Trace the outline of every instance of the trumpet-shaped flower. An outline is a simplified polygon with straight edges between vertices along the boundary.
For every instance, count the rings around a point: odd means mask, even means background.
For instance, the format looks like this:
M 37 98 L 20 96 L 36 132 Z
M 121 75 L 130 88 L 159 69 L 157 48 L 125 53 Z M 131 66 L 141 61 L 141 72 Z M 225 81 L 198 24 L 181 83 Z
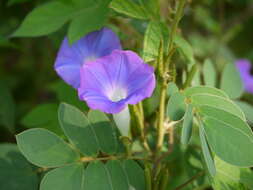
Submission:
M 153 92 L 155 85 L 155 80 L 154 69 L 143 61 L 138 55 L 131 51 L 114 50 L 110 55 L 88 62 L 82 66 L 80 74 L 81 78 L 80 86 L 78 89 L 79 98 L 87 102 L 88 106 L 92 109 L 97 109 L 104 112 L 113 114 L 117 113 L 121 111 L 129 104 L 135 104 L 144 99 L 151 96 Z
M 114 32 L 108 28 L 102 28 L 101 30 L 90 33 L 76 42 L 74 44 L 70 45 L 67 38 L 64 39 L 61 45 L 60 51 L 58 53 L 55 64 L 55 69 L 59 76 L 67 83 L 73 87 L 77 89 L 80 85 L 80 70 L 82 66 L 88 62 L 96 59 L 110 54 L 113 50 L 117 49 L 121 49 L 120 41 Z
M 251 74 L 251 70 L 252 66 L 250 62 L 251 61 L 249 61 L 245 59 L 241 59 L 241 60 L 236 61 L 236 65 L 237 69 L 239 72 L 244 85 L 245 91 L 249 93 L 252 93 L 253 95 L 253 76 Z

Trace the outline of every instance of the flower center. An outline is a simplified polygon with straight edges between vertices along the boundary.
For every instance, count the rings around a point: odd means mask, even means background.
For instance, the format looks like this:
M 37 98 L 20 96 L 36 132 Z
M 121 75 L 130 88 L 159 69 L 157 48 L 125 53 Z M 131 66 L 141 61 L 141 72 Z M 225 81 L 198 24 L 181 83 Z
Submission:
M 127 95 L 126 90 L 120 87 L 115 87 L 109 94 L 109 96 L 108 96 L 111 101 L 116 102 L 121 101 L 119 100 L 125 99 Z
M 98 58 L 94 55 L 92 55 L 87 57 L 86 57 L 84 62 L 87 62 L 94 61 Z

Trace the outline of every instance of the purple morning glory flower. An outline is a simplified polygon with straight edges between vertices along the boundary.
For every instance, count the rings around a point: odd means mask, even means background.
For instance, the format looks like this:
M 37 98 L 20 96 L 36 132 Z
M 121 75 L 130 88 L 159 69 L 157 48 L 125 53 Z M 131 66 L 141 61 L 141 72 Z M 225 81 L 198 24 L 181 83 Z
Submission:
M 60 50 L 59 50 L 55 64 L 55 69 L 59 76 L 67 83 L 73 87 L 77 89 L 80 84 L 80 69 L 85 63 L 110 54 L 113 50 L 117 49 L 121 49 L 120 41 L 116 35 L 111 29 L 107 28 L 102 28 L 101 30 L 90 33 L 73 44 L 69 45 L 68 39 L 66 37 L 62 42 Z
M 129 104 L 135 104 L 144 99 L 151 96 L 153 92 L 155 85 L 155 80 L 154 69 L 143 61 L 137 54 L 131 51 L 114 50 L 111 54 L 102 58 L 89 62 L 82 67 L 80 72 L 81 80 L 80 87 L 78 88 L 78 92 L 80 99 L 86 101 L 88 105 L 91 109 L 97 109 L 104 112 L 113 114 L 117 113 L 121 111 Z
M 251 69 L 252 65 L 249 60 L 244 59 L 240 59 L 242 60 L 237 60 L 236 63 L 237 70 L 239 71 L 240 75 L 244 85 L 245 91 L 249 92 L 247 93 L 252 93 L 253 95 L 253 77 L 250 72 L 251 72 Z

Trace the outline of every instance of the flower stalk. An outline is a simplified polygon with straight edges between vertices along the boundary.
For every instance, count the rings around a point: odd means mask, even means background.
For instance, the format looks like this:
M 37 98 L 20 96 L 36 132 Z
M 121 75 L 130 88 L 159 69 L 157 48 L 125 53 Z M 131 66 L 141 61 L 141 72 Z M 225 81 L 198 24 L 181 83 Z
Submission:
M 185 4 L 186 0 L 179 0 L 179 3 L 176 10 L 175 19 L 174 18 L 172 25 L 172 29 L 169 38 L 169 42 L 168 55 L 165 60 L 164 65 L 163 73 L 161 83 L 160 103 L 159 109 L 158 126 L 158 131 L 157 148 L 157 152 L 160 152 L 161 150 L 164 139 L 165 130 L 164 130 L 165 110 L 166 97 L 166 93 L 168 81 L 169 76 L 166 75 L 169 73 L 169 66 L 171 61 L 172 55 L 173 57 L 175 47 L 174 46 L 174 39 L 176 35 L 177 29 L 179 22 L 182 17 Z

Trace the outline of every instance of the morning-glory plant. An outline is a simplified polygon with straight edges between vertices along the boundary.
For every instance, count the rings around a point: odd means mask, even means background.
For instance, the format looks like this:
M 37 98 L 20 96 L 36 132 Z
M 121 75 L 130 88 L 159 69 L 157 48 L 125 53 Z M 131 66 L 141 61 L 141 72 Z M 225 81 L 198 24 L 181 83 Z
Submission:
M 65 82 L 74 93 L 74 97 L 79 99 L 79 109 L 68 103 L 68 95 L 60 104 L 57 112 L 61 133 L 56 135 L 50 128 L 35 128 L 24 131 L 16 136 L 18 147 L 27 160 L 33 164 L 35 169 L 42 177 L 39 190 L 171 190 L 212 188 L 216 190 L 232 189 L 250 189 L 252 185 L 251 180 L 253 175 L 250 167 L 253 167 L 253 135 L 249 122 L 250 114 L 242 112 L 238 99 L 244 95 L 240 88 L 242 80 L 246 91 L 252 93 L 252 79 L 249 62 L 240 60 L 234 65 L 230 59 L 219 61 L 216 54 L 209 57 L 200 57 L 206 54 L 195 55 L 197 51 L 184 36 L 190 31 L 184 31 L 181 24 L 187 6 L 190 11 L 191 3 L 185 0 L 170 1 L 166 4 L 160 3 L 163 1 L 99 0 L 97 1 L 84 1 L 58 2 L 66 12 L 61 16 L 71 22 L 65 35 L 59 47 L 54 64 L 50 67 L 55 70 L 59 79 Z M 221 76 L 221 85 L 217 81 L 216 68 L 225 68 Z M 83 10 L 87 10 L 87 15 L 81 15 Z M 202 73 L 206 85 L 202 85 Z M 231 170 L 236 174 L 229 178 Z M 43 125 L 51 122 L 50 118 Z

